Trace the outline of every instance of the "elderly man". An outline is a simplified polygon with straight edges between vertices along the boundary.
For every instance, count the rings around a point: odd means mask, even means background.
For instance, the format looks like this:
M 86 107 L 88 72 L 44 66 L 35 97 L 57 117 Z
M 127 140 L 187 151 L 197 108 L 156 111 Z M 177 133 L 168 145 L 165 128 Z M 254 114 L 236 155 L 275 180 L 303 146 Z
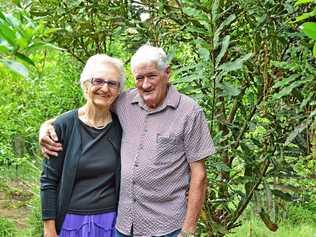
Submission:
M 136 81 L 136 88 L 121 94 L 115 105 L 114 110 L 118 115 L 123 131 L 121 150 L 122 165 L 121 170 L 121 187 L 116 228 L 118 236 L 194 236 L 198 219 L 204 200 L 207 180 L 204 162 L 206 158 L 214 153 L 214 147 L 202 109 L 190 98 L 180 93 L 169 84 L 170 70 L 165 52 L 160 48 L 144 45 L 138 49 L 131 60 L 131 68 Z M 61 145 L 53 141 L 50 137 L 57 141 L 55 134 L 46 126 L 41 130 L 40 141 L 46 153 L 53 155 L 61 149 Z

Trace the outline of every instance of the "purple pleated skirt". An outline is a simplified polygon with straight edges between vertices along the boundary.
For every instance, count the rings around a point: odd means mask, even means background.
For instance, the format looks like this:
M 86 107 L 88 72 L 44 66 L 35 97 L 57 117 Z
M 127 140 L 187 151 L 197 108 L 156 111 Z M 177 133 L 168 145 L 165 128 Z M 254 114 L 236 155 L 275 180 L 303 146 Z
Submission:
M 70 214 L 66 214 L 62 228 L 59 237 L 115 237 L 115 232 L 116 212 L 107 213 L 92 215 L 84 215 Z

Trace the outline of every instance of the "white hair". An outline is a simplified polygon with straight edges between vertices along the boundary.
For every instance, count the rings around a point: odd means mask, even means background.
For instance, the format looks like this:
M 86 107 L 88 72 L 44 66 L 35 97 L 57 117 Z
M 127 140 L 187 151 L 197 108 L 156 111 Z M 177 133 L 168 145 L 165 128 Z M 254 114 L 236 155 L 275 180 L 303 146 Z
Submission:
M 125 79 L 123 62 L 120 59 L 108 56 L 109 55 L 101 54 L 98 54 L 91 56 L 87 61 L 85 66 L 84 67 L 80 77 L 80 84 L 83 89 L 83 86 L 86 81 L 90 81 L 92 78 L 93 73 L 97 68 L 104 67 L 107 65 L 105 64 L 110 64 L 114 66 L 118 71 L 119 73 L 120 91 L 124 90 L 124 85 Z
M 135 68 L 135 67 L 140 64 L 147 63 L 155 63 L 157 67 L 159 70 L 163 70 L 167 68 L 168 66 L 167 60 L 167 56 L 165 52 L 162 48 L 156 47 L 151 46 L 151 45 L 146 44 L 142 46 L 141 46 L 132 57 L 131 60 L 131 69 L 133 73 Z

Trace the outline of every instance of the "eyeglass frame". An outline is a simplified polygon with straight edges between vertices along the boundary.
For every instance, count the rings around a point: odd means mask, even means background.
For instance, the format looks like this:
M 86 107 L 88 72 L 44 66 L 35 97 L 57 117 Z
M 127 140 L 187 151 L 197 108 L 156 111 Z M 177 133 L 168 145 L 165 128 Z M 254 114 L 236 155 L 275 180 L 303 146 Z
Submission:
M 91 78 L 90 81 L 91 85 L 99 87 L 101 87 L 105 85 L 103 84 L 107 84 L 108 88 L 115 89 L 119 89 L 120 85 L 120 82 L 118 81 L 110 80 L 106 80 L 102 78 Z M 97 85 L 93 83 L 95 79 L 101 80 L 103 81 L 102 84 Z M 111 84 L 108 83 L 115 83 L 111 85 Z

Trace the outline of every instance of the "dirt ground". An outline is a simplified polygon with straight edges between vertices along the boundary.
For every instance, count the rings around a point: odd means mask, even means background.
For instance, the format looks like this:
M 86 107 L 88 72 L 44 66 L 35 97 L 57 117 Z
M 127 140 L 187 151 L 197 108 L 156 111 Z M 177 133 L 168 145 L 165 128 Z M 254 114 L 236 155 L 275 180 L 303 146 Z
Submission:
M 31 211 L 29 206 L 28 208 L 28 201 L 31 199 L 32 195 L 28 190 L 26 185 L 22 182 L 18 180 L 14 180 L 16 181 L 11 181 L 5 184 L 2 183 L 0 189 L 0 216 L 4 218 L 11 220 L 16 223 L 17 229 L 19 230 L 23 229 L 27 227 L 28 216 Z

